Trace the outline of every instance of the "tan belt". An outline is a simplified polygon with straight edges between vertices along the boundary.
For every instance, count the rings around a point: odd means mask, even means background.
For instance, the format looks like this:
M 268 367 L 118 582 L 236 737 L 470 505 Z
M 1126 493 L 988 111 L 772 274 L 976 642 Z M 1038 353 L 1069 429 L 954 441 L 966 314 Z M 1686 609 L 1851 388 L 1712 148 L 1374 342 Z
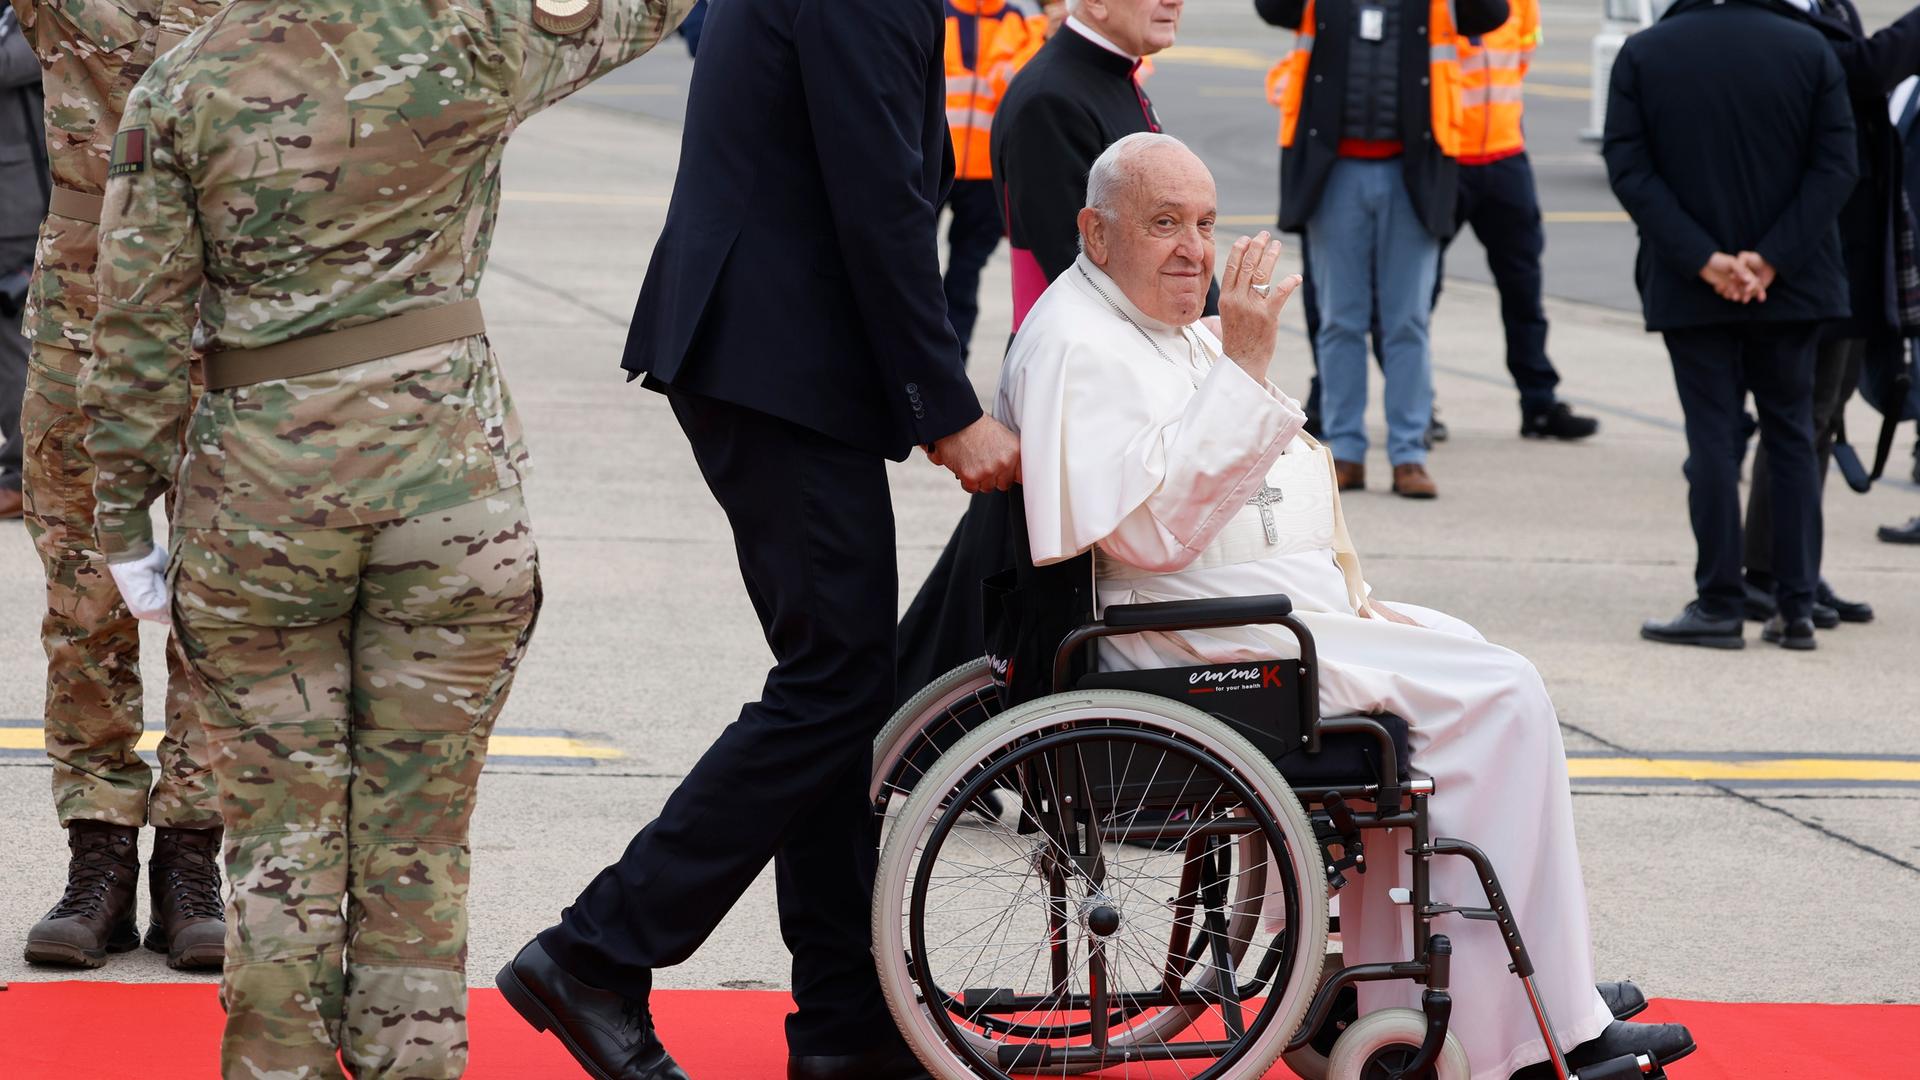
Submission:
M 104 203 L 103 196 L 87 194 L 62 187 L 54 186 L 50 192 L 49 212 L 69 219 L 96 224 L 100 222 Z
M 485 326 L 479 301 L 471 299 L 408 312 L 370 323 L 296 339 L 254 349 L 234 350 L 209 354 L 204 358 L 207 389 L 222 390 L 268 381 L 293 378 L 350 366 L 484 333 Z

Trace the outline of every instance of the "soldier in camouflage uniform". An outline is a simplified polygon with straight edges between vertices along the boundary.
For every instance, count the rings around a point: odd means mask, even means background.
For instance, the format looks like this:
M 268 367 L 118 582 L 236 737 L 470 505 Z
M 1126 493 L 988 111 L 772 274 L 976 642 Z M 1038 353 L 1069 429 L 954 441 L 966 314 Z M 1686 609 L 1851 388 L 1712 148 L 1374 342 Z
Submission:
M 528 467 L 519 423 L 474 305 L 496 218 L 504 144 L 519 122 L 658 43 L 692 0 L 236 0 L 141 78 L 116 138 L 101 233 L 96 355 L 80 390 L 96 477 L 97 539 L 130 600 L 144 594 L 137 568 L 161 564 L 146 509 L 170 485 L 174 493 L 171 619 L 203 695 L 233 890 L 224 984 L 223 1073 L 238 1077 L 456 1077 L 467 1064 L 465 951 L 468 825 L 489 734 L 531 633 L 539 601 L 536 553 L 519 487 Z M 187 357 L 204 351 L 207 391 L 190 411 Z
M 220 967 L 223 938 L 217 862 L 220 823 L 199 723 L 175 650 L 169 648 L 166 720 L 157 778 L 134 750 L 143 730 L 137 623 L 122 602 L 93 543 L 93 467 L 82 447 L 85 424 L 77 403 L 76 383 L 90 351 L 99 196 L 107 179 L 110 145 L 129 91 L 158 53 L 177 42 L 219 8 L 221 0 L 12 0 L 21 27 L 42 63 L 54 205 L 41 230 L 24 323 L 32 348 L 23 412 L 25 520 L 46 570 L 48 601 L 41 634 L 48 658 L 45 728 L 56 809 L 71 846 L 68 886 L 58 904 L 29 932 L 25 955 L 32 962 L 93 967 L 136 945 L 137 831 L 144 823 L 157 828 L 149 879 L 152 914 L 147 946 L 166 951 L 175 967 Z

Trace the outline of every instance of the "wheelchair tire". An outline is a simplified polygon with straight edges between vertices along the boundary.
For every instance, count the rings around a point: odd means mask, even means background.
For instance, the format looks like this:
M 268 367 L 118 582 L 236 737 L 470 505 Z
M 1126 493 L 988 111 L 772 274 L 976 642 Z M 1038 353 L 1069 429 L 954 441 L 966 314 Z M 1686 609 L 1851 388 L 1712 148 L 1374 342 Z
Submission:
M 917 775 L 896 775 L 913 769 L 908 759 L 916 737 L 924 728 L 972 701 L 982 701 L 981 695 L 994 692 L 991 670 L 985 656 L 956 667 L 927 684 L 897 710 L 875 738 L 872 754 L 873 769 L 870 786 L 870 797 L 877 808 L 884 808 L 886 799 L 909 795 Z M 998 711 L 997 695 L 985 715 L 989 716 Z
M 1380 1080 L 1399 1075 L 1396 1064 L 1413 1058 L 1424 1039 L 1427 1025 L 1424 1013 L 1410 1008 L 1390 1008 L 1362 1016 L 1340 1036 L 1328 1061 L 1328 1080 Z M 1470 1068 L 1466 1051 L 1450 1030 L 1434 1068 L 1436 1080 L 1470 1080 Z
M 1306 814 L 1273 763 L 1223 722 L 1182 704 L 1150 694 L 1097 689 L 1043 698 L 995 717 L 962 738 L 927 771 L 893 824 L 880 862 L 873 912 L 873 943 L 883 990 L 904 1037 L 933 1075 L 944 1080 L 1009 1078 L 998 1051 L 1016 1045 L 958 1025 L 944 1006 L 937 1017 L 922 991 L 928 965 L 913 958 L 914 921 L 926 917 L 914 904 L 927 882 L 915 883 L 930 832 L 939 841 L 958 828 L 951 800 L 984 782 L 983 769 L 1018 767 L 1007 761 L 1059 740 L 1123 742 L 1158 739 L 1190 763 L 1209 763 L 1261 805 L 1239 807 L 1231 816 L 1257 816 L 1257 825 L 1224 847 L 1246 859 L 1250 843 L 1255 865 L 1263 875 L 1275 864 L 1265 853 L 1276 849 L 1285 857 L 1283 881 L 1291 881 L 1291 952 L 1279 951 L 1281 966 L 1265 990 L 1265 1002 L 1231 1050 L 1194 1076 L 1196 1080 L 1241 1080 L 1265 1074 L 1298 1026 L 1319 982 L 1325 951 L 1327 910 L 1320 850 Z M 1127 1018 L 1144 1017 L 1139 1024 L 1109 1036 L 1111 1047 L 1166 1044 L 1215 1006 L 1204 1004 L 1149 1005 Z M 1188 988 L 1215 986 L 1220 974 L 1210 960 L 1196 973 L 1191 959 L 1180 984 Z M 1110 1067 L 1122 1059 L 1112 1055 L 1105 1064 L 1047 1064 L 1044 1072 L 1066 1074 Z M 1244 914 L 1248 928 L 1259 924 L 1261 888 Z M 950 1003 L 971 988 L 957 985 L 934 987 Z M 1024 873 L 1018 855 L 999 874 Z M 1252 931 L 1228 930 L 1227 940 L 1251 939 Z M 1236 891 L 1228 906 L 1241 904 L 1246 894 Z M 1138 910 L 1144 915 L 1157 901 L 1147 901 Z M 1137 950 L 1115 961 L 1146 956 Z M 1187 990 L 1204 1001 L 1208 991 Z

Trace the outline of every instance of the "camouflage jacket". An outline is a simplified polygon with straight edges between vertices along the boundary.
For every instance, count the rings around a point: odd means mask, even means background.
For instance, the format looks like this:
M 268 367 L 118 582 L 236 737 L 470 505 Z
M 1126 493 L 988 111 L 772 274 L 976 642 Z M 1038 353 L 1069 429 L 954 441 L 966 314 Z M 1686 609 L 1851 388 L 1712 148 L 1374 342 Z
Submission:
M 187 528 L 325 529 L 411 516 L 479 498 L 520 483 L 526 461 L 519 425 L 487 339 L 478 336 L 320 373 L 206 393 L 188 419 L 189 353 L 257 348 L 473 297 L 481 281 L 498 209 L 501 159 L 507 138 L 522 120 L 651 48 L 678 24 L 693 0 L 237 0 L 150 69 L 133 90 L 116 143 L 100 236 L 100 310 L 80 403 L 91 421 L 85 444 L 96 466 L 96 539 L 112 562 L 137 557 L 149 550 L 148 504 L 176 480 L 174 522 Z M 184 464 L 174 450 L 182 423 L 187 425 Z
M 45 119 L 53 184 L 85 194 L 101 195 L 107 179 L 110 149 L 129 92 L 157 55 L 207 20 L 225 0 L 12 0 L 22 29 L 41 61 L 46 102 Z M 36 340 L 80 351 L 87 351 L 96 302 L 93 283 L 97 234 L 95 224 L 51 214 L 42 227 L 24 326 L 25 333 Z M 59 376 L 78 376 L 79 357 L 47 357 Z

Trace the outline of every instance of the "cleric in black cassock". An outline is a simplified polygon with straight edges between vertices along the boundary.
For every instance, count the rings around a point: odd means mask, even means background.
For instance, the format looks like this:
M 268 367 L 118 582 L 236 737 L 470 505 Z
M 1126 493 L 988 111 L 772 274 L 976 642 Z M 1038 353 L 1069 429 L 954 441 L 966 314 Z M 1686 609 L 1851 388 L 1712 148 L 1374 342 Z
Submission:
M 1088 171 L 1100 153 L 1127 134 L 1161 131 L 1158 116 L 1137 75 L 1143 58 L 1172 44 L 1181 8 L 1155 0 L 1085 0 L 1012 81 L 991 126 L 992 180 L 1007 221 L 1013 279 L 1014 329 L 1051 281 L 1072 266 L 1078 253 L 1078 213 L 1085 204 Z M 980 580 L 1013 563 L 1003 494 L 990 492 L 976 496 L 899 625 L 897 699 L 902 702 L 946 670 L 982 656 L 984 635 Z M 1205 315 L 1218 315 L 1216 287 L 1209 291 Z

